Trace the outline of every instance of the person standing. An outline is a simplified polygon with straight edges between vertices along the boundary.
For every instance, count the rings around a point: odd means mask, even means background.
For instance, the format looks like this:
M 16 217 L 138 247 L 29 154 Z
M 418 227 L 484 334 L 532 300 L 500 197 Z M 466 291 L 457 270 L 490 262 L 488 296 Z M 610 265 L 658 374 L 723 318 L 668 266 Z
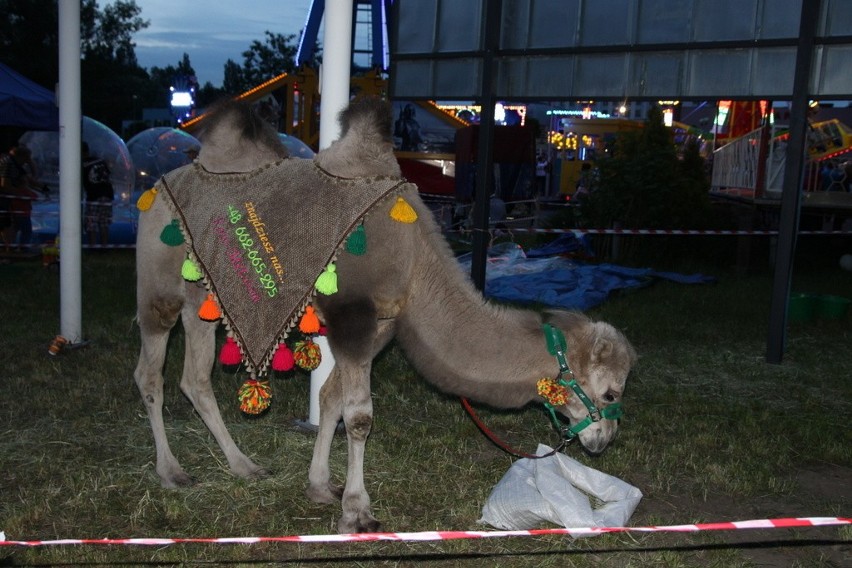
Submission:
M 83 142 L 81 149 L 82 157 L 82 182 L 86 200 L 84 218 L 84 224 L 90 245 L 107 245 L 109 238 L 109 229 L 112 222 L 114 191 L 110 178 L 110 169 L 106 162 L 101 158 L 91 155 L 88 144 Z
M 41 196 L 29 187 L 35 184 L 34 169 L 32 162 L 30 150 L 25 146 L 16 144 L 10 148 L 9 152 L 0 157 L 0 202 L 0 229 L 4 245 L 8 252 L 16 243 L 22 250 L 29 247 L 32 237 L 32 223 L 31 219 L 32 201 Z

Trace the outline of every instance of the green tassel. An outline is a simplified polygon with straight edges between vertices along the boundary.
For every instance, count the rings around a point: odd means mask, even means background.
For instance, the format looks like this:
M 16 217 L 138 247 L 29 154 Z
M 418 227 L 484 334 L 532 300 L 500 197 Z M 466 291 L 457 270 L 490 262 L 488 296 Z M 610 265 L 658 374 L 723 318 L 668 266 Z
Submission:
M 315 285 L 317 291 L 325 295 L 332 295 L 338 291 L 336 269 L 335 265 L 333 263 L 328 265 L 323 273 L 318 278 Z
M 201 271 L 198 265 L 191 259 L 188 257 L 184 260 L 181 271 L 182 277 L 186 280 L 190 282 L 195 282 L 201 279 L 202 275 Z
M 169 246 L 178 246 L 184 243 L 184 238 L 179 226 L 178 221 L 175 219 L 163 229 L 160 236 L 160 240 L 165 244 Z
M 360 224 L 349 236 L 345 244 L 345 250 L 353 255 L 360 256 L 365 254 L 367 245 L 365 230 L 363 224 Z

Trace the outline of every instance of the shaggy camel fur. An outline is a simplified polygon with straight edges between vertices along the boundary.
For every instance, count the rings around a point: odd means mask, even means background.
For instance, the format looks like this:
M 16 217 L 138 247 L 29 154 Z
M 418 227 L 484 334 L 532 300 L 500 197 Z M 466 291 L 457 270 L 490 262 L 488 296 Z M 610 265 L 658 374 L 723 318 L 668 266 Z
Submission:
M 366 218 L 367 252 L 364 256 L 338 255 L 339 292 L 315 298 L 314 305 L 327 327 L 328 339 L 336 364 L 320 394 L 320 425 L 309 473 L 308 497 L 320 503 L 342 502 L 343 512 L 337 527 L 343 533 L 374 531 L 380 526 L 371 512 L 363 475 L 364 448 L 373 420 L 370 380 L 372 359 L 394 336 L 420 374 L 443 391 L 500 408 L 515 408 L 543 400 L 537 393 L 537 380 L 559 375 L 558 360 L 548 352 L 541 325 L 546 321 L 563 332 L 567 341 L 567 358 L 580 386 L 599 409 L 620 400 L 636 353 L 621 333 L 606 323 L 592 321 L 580 313 L 553 311 L 544 314 L 488 304 L 459 267 L 430 212 L 413 189 L 402 194 L 419 217 L 414 224 L 399 223 L 388 218 L 393 199 L 382 200 Z M 142 345 L 135 378 L 152 425 L 157 455 L 156 470 L 166 488 L 192 483 L 170 450 L 163 423 L 163 366 L 168 335 L 180 315 L 185 330 L 186 346 L 181 387 L 215 437 L 235 475 L 250 478 L 268 474 L 237 449 L 222 420 L 209 381 L 214 358 L 216 324 L 200 320 L 195 314 L 206 293 L 202 286 L 181 279 L 182 247 L 165 247 L 159 240 L 159 231 L 173 216 L 159 198 L 151 209 L 141 215 L 137 246 L 138 314 Z M 340 177 L 401 176 L 390 142 L 391 117 L 386 104 L 366 100 L 353 102 L 341 115 L 342 137 L 314 159 L 321 168 Z M 276 137 L 241 106 L 220 112 L 203 137 L 199 161 L 212 172 L 248 171 L 279 159 L 282 151 Z M 331 483 L 328 458 L 335 428 L 342 418 L 348 441 L 348 466 L 344 489 Z M 618 421 L 603 418 L 581 432 L 578 439 L 591 454 L 601 452 L 616 435 Z M 574 424 L 588 417 L 587 408 L 574 396 L 555 410 Z

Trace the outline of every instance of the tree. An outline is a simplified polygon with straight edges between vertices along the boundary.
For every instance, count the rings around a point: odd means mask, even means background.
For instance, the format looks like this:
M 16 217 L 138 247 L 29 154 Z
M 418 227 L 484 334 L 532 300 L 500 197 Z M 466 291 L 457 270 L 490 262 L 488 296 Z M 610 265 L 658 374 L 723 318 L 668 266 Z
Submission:
M 243 69 L 236 63 L 229 58 L 224 65 L 223 91 L 229 94 L 236 95 L 245 91 L 249 87 L 245 86 L 249 83 L 244 79 Z
M 117 0 L 100 11 L 96 0 L 83 0 L 81 7 L 81 48 L 85 59 L 98 59 L 133 68 L 138 67 L 135 51 L 135 44 L 132 40 L 133 34 L 149 26 L 150 22 L 141 18 L 141 8 L 136 5 L 135 0 Z
M 56 0 L 0 0 L 0 14 L 4 14 L 0 21 L 0 61 L 44 87 L 53 90 L 58 79 L 58 12 Z
M 105 123 L 116 131 L 120 130 L 121 120 L 133 115 L 134 97 L 148 96 L 149 89 L 147 73 L 137 63 L 132 35 L 148 26 L 148 22 L 140 18 L 141 10 L 134 0 L 117 0 L 101 10 L 96 0 L 83 0 L 81 4 L 81 54 L 82 106 L 84 114 Z M 0 13 L 5 15 L 0 20 L 0 59 L 17 71 L 50 90 L 54 90 L 58 79 L 58 0 L 0 0 Z
M 590 226 L 598 228 L 620 227 L 626 229 L 699 229 L 708 227 L 712 219 L 704 161 L 699 154 L 697 145 L 687 145 L 683 159 L 678 158 L 671 131 L 664 124 L 661 110 L 654 107 L 641 131 L 619 134 L 612 155 L 596 162 L 599 172 L 597 183 L 582 209 L 583 216 Z M 628 254 L 635 260 L 646 254 L 663 258 L 693 243 L 661 237 L 627 237 L 622 239 L 621 254 Z
M 297 38 L 295 34 L 283 35 L 265 31 L 265 43 L 258 40 L 253 41 L 248 49 L 242 53 L 244 59 L 242 67 L 230 59 L 225 63 L 223 89 L 226 93 L 237 95 L 283 73 L 293 73 L 296 69 L 295 59 L 298 49 Z

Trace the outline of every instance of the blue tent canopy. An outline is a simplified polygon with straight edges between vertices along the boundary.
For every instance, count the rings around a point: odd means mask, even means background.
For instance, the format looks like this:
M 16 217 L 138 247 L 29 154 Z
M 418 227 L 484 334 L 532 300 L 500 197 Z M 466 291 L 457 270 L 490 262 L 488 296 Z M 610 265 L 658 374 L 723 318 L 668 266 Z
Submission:
M 54 93 L 19 74 L 4 64 L 0 63 L 0 126 L 13 126 L 25 128 L 31 130 L 58 130 L 58 109 L 55 99 Z

